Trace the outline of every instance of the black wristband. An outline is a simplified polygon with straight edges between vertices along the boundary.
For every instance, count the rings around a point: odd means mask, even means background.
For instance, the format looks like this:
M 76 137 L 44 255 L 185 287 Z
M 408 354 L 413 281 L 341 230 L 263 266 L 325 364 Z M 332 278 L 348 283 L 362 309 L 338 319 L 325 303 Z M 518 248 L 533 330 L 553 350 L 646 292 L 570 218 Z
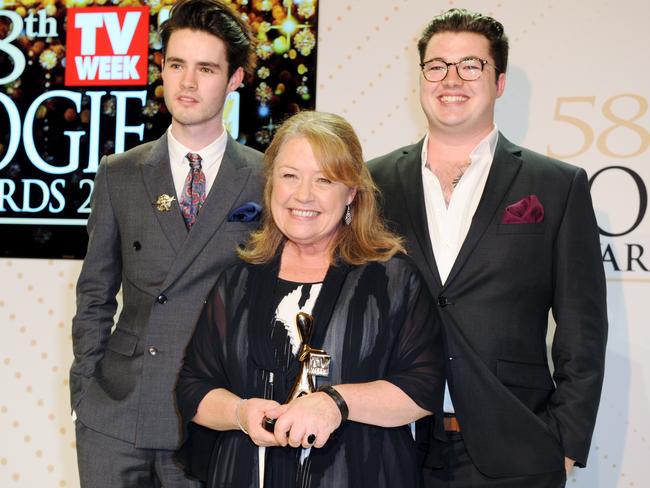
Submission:
M 329 385 L 325 385 L 318 388 L 318 391 L 327 394 L 334 401 L 340 412 L 342 417 L 341 424 L 347 420 L 349 415 L 349 411 L 348 406 L 344 399 L 340 394 L 333 386 Z

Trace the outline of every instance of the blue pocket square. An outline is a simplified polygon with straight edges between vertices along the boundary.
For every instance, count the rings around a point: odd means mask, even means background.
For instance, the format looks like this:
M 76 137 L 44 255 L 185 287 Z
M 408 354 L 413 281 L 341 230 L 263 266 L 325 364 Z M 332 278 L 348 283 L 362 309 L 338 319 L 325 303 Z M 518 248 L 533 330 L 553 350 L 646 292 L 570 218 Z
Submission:
M 248 222 L 257 221 L 260 219 L 262 208 L 262 206 L 255 202 L 251 201 L 245 203 L 239 207 L 231 211 L 227 218 L 228 222 Z

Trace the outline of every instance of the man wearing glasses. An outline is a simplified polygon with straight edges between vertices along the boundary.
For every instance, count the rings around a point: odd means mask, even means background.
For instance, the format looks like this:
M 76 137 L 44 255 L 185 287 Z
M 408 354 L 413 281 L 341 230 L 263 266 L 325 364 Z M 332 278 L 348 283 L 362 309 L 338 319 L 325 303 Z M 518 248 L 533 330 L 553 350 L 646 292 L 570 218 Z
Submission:
M 399 149 L 368 163 L 383 196 L 384 215 L 406 239 L 408 251 L 424 275 L 437 304 L 436 312 L 445 332 L 447 392 L 443 419 L 433 418 L 417 427 L 416 441 L 423 444 L 423 473 L 427 487 L 491 487 L 544 488 L 565 486 L 567 472 L 575 465 L 585 466 L 597 413 L 603 377 L 607 326 L 605 281 L 600 253 L 598 232 L 585 171 L 511 144 L 494 124 L 494 105 L 505 90 L 508 44 L 502 25 L 493 18 L 462 9 L 451 9 L 430 21 L 418 43 L 421 62 L 420 101 L 428 122 L 428 133 L 419 143 Z M 551 351 L 554 374 L 549 369 L 545 338 L 550 310 L 557 324 Z

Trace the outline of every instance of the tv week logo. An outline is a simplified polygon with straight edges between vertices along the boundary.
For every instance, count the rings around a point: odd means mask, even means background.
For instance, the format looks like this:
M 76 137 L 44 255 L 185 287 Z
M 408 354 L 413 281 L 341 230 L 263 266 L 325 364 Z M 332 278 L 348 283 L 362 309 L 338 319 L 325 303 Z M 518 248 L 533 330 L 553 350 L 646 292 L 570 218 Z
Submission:
M 65 79 L 65 86 L 145 85 L 147 81 L 149 7 L 88 7 L 88 8 L 68 8 Z

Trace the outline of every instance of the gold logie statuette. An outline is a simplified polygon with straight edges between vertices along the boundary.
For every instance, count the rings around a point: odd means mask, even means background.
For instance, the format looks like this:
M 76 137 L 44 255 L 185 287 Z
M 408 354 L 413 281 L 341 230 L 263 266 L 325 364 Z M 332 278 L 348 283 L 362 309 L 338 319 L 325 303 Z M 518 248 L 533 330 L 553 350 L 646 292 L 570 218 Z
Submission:
M 165 212 L 170 211 L 172 202 L 176 200 L 176 198 L 172 196 L 166 194 L 162 194 L 157 197 L 157 199 L 154 204 L 158 211 Z
M 296 398 L 313 392 L 316 390 L 313 377 L 316 375 L 325 376 L 329 375 L 329 365 L 330 357 L 324 350 L 314 349 L 308 343 L 311 339 L 314 329 L 314 318 L 309 314 L 303 312 L 299 312 L 296 317 L 296 322 L 299 336 L 301 343 L 298 359 L 301 364 L 300 371 L 292 388 L 288 396 L 287 403 Z
M 286 403 L 290 402 L 294 399 L 313 392 L 316 390 L 314 380 L 314 376 L 328 376 L 331 357 L 323 350 L 312 348 L 308 343 L 311 339 L 314 329 L 314 318 L 309 314 L 303 312 L 299 312 L 296 317 L 296 321 L 299 338 L 301 342 L 298 358 L 301 364 L 300 371 L 292 388 L 288 396 Z M 273 432 L 275 423 L 275 419 L 270 419 L 265 417 L 263 424 L 266 430 Z

